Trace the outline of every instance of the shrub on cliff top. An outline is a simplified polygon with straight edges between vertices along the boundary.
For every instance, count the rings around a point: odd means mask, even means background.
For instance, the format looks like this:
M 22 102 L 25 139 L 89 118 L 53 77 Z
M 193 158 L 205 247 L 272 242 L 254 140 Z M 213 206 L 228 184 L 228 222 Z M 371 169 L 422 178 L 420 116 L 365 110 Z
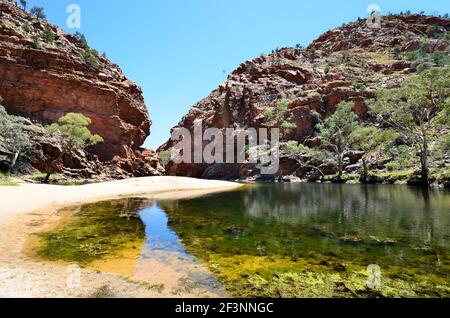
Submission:
M 25 0 L 20 0 L 20 4 L 21 4 L 24 11 L 26 11 L 27 1 Z
M 85 35 L 78 31 L 76 33 L 75 31 L 74 38 L 81 43 L 84 47 L 88 47 L 88 43 L 86 38 Z
M 36 17 L 42 19 L 46 19 L 46 14 L 44 12 L 44 8 L 42 7 L 35 6 L 31 8 L 30 13 L 31 14 Z
M 88 48 L 85 48 L 81 55 L 81 58 L 83 62 L 88 69 L 97 69 L 99 66 L 99 62 L 98 55 L 96 51 L 91 49 L 87 47 Z

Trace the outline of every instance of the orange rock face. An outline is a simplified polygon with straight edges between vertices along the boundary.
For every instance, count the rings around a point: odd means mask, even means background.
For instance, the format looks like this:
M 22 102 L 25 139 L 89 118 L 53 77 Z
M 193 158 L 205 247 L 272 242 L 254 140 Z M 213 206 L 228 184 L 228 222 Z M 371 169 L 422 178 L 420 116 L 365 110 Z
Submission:
M 70 112 L 82 113 L 92 119 L 91 131 L 102 136 L 105 142 L 97 146 L 94 151 L 102 161 L 109 161 L 116 157 L 128 160 L 143 158 L 140 148 L 149 134 L 151 123 L 141 90 L 136 84 L 126 78 L 119 67 L 103 57 L 98 56 L 98 68 L 89 68 L 82 57 L 85 48 L 77 39 L 43 20 L 32 17 L 8 1 L 3 3 L 0 27 L 0 93 L 9 112 L 21 115 L 49 123 L 54 122 L 62 116 Z M 50 28 L 55 36 L 54 43 L 45 43 L 42 39 L 37 46 L 35 38 L 40 37 L 46 28 Z
M 245 62 L 229 75 L 228 79 L 207 97 L 195 105 L 177 126 L 193 131 L 194 120 L 203 119 L 203 128 L 235 128 L 239 127 L 260 128 L 279 127 L 280 123 L 266 118 L 266 110 L 275 108 L 281 99 L 286 98 L 290 100 L 288 109 L 284 115 L 289 122 L 295 124 L 295 128 L 284 134 L 284 141 L 296 141 L 307 145 L 314 144 L 315 128 L 318 123 L 334 113 L 338 104 L 342 102 L 352 102 L 355 106 L 353 110 L 362 120 L 369 119 L 368 112 L 370 100 L 375 98 L 378 90 L 399 87 L 403 80 L 415 73 L 414 64 L 396 51 L 403 53 L 417 50 L 422 42 L 426 42 L 428 52 L 448 51 L 448 44 L 446 40 L 435 40 L 444 36 L 450 29 L 450 19 L 413 15 L 384 16 L 382 28 L 370 28 L 363 19 L 329 31 L 322 35 L 307 48 L 284 48 Z M 235 164 L 176 164 L 172 162 L 166 168 L 168 174 L 210 178 L 244 178 L 253 174 L 252 167 Z M 281 160 L 280 175 L 289 175 L 295 164 L 288 160 Z M 160 148 L 166 151 L 174 146 L 174 142 L 170 140 Z M 329 172 L 335 171 L 335 166 L 329 166 Z M 302 171 L 301 179 L 309 171 Z

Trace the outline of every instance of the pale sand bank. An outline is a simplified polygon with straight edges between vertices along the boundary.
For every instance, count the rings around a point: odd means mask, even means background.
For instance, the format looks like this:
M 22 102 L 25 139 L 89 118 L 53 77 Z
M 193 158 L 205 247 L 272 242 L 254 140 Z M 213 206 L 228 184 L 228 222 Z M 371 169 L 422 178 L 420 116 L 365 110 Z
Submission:
M 230 190 L 243 186 L 236 183 L 220 181 L 214 181 L 175 177 L 149 177 L 78 186 L 61 186 L 34 184 L 25 184 L 15 187 L 0 187 L 0 239 L 2 243 L 0 247 L 0 297 L 84 297 L 94 293 L 103 286 L 108 286 L 114 296 L 119 297 L 202 297 L 217 296 L 206 291 L 200 290 L 176 290 L 166 287 L 162 293 L 143 285 L 128 281 L 114 274 L 102 273 L 82 269 L 81 278 L 82 288 L 78 290 L 68 290 L 66 282 L 68 277 L 67 265 L 38 262 L 24 258 L 22 251 L 26 240 L 29 235 L 37 232 L 50 223 L 58 219 L 58 209 L 73 205 L 123 197 L 144 197 L 154 199 L 177 199 L 197 196 L 222 191 Z
M 13 214 L 32 212 L 44 208 L 53 206 L 65 206 L 83 202 L 88 202 L 118 197 L 141 196 L 147 196 L 170 199 L 179 195 L 174 192 L 183 192 L 181 196 L 189 196 L 189 192 L 213 192 L 241 187 L 241 184 L 224 181 L 220 181 L 204 180 L 180 177 L 147 177 L 78 186 L 61 186 L 37 184 L 25 184 L 15 187 L 0 187 L 0 218 Z

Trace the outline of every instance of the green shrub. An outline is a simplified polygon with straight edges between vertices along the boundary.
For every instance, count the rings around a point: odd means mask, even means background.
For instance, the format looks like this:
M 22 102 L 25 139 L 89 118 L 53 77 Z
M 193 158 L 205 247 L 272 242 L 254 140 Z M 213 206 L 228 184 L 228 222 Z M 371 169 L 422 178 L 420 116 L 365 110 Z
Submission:
M 41 40 L 39 36 L 33 36 L 33 47 L 36 49 L 40 49 L 41 47 Z
M 274 115 L 274 109 L 271 107 L 267 108 L 264 112 L 264 117 L 267 121 L 271 121 L 273 119 Z
M 53 44 L 55 40 L 55 35 L 51 28 L 48 27 L 44 29 L 43 35 L 43 39 L 45 43 L 49 44 Z
M 411 160 L 410 147 L 403 145 L 396 147 L 391 145 L 387 147 L 387 152 L 393 157 L 393 161 L 390 162 L 386 164 L 386 168 L 390 171 L 400 170 L 404 170 L 410 167 L 411 167 L 412 163 Z
M 317 124 L 321 122 L 322 122 L 322 117 L 320 113 L 319 113 L 315 110 L 311 110 L 310 115 L 311 119 L 312 117 L 313 123 Z
M 3 106 L 0 105 L 0 135 L 5 147 L 12 155 L 10 159 L 10 169 L 12 169 L 15 165 L 20 156 L 24 153 L 31 147 L 31 143 L 28 135 L 25 131 L 23 126 L 15 122 L 11 116 L 9 116 Z
M 433 62 L 434 63 L 441 66 L 448 65 L 450 64 L 450 55 L 444 52 L 434 52 L 431 56 L 431 58 Z
M 440 138 L 437 148 L 437 152 L 439 156 L 445 156 L 443 155 L 449 156 L 450 154 L 450 134 L 447 134 Z
M 361 91 L 365 91 L 366 89 L 365 85 L 361 83 L 354 83 L 354 85 L 353 85 L 356 90 Z
M 298 126 L 294 123 L 288 122 L 286 118 L 286 114 L 289 108 L 290 100 L 285 97 L 277 102 L 276 107 L 270 107 L 265 110 L 264 115 L 266 122 L 270 122 L 276 120 L 276 121 L 281 129 L 281 137 L 290 132 Z
M 24 32 L 29 33 L 31 30 L 31 26 L 29 22 L 27 21 L 25 21 L 22 25 L 21 27 Z
M 38 18 L 42 19 L 46 19 L 46 14 L 44 12 L 44 8 L 42 7 L 35 6 L 31 8 L 30 13 L 32 15 Z
M 97 69 L 99 66 L 99 61 L 98 56 L 95 51 L 89 48 L 85 48 L 81 55 L 81 58 L 83 62 L 88 69 Z
M 323 151 L 319 149 L 311 148 L 308 147 L 296 141 L 288 141 L 281 149 L 282 153 L 286 155 L 293 156 L 291 155 L 297 156 L 306 155 L 311 157 L 315 160 L 320 161 L 324 161 L 328 159 L 330 155 L 327 151 Z
M 88 127 L 91 123 L 91 119 L 87 117 L 82 114 L 76 113 L 68 113 L 68 114 L 60 118 L 57 123 L 53 124 L 47 128 L 50 134 L 60 134 L 64 136 L 65 147 L 69 152 L 74 148 L 83 148 L 103 142 L 103 138 L 101 136 L 92 134 Z
M 161 165 L 164 167 L 171 161 L 172 153 L 172 151 L 170 150 L 165 150 L 167 151 L 162 151 L 159 153 L 159 157 Z
M 289 122 L 287 121 L 283 121 L 281 124 L 282 131 L 286 133 L 290 133 L 293 130 L 297 128 L 297 125 L 294 123 Z
M 74 38 L 80 42 L 84 47 L 88 47 L 88 43 L 86 38 L 85 35 L 78 31 L 74 34 Z
M 395 59 L 400 59 L 401 53 L 401 49 L 399 45 L 396 45 L 394 48 L 394 55 Z
M 18 180 L 11 177 L 10 175 L 6 174 L 0 173 L 0 186 L 17 186 L 19 185 L 19 181 Z
M 439 52 L 428 53 L 428 43 L 423 42 L 418 50 L 408 53 L 404 54 L 404 56 L 407 60 L 417 62 L 417 65 L 428 63 L 433 63 L 440 66 L 450 65 L 450 58 L 448 50 Z M 418 67 L 414 68 L 420 73 L 420 68 L 422 68 L 422 72 L 424 67 Z

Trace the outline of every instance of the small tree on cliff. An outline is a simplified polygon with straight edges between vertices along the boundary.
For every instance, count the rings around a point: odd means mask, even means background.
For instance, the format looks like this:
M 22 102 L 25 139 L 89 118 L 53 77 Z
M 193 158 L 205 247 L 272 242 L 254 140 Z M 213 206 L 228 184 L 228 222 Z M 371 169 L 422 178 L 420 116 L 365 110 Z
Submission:
M 31 8 L 30 13 L 36 17 L 42 19 L 46 19 L 46 15 L 43 7 L 41 7 L 35 6 Z
M 47 128 L 48 132 L 52 135 L 61 137 L 62 143 L 62 152 L 60 157 L 53 161 L 50 165 L 50 170 L 45 178 L 45 182 L 48 182 L 50 177 L 53 172 L 53 167 L 55 162 L 60 160 L 65 153 L 69 153 L 75 149 L 82 149 L 103 142 L 103 138 L 98 135 L 92 134 L 88 127 L 91 123 L 91 119 L 79 113 L 68 113 L 68 114 L 60 118 L 57 123 L 53 124 Z
M 85 35 L 78 31 L 76 31 L 73 36 L 74 36 L 75 39 L 80 42 L 83 46 L 83 47 L 87 47 L 89 46 L 86 38 Z
M 323 164 L 329 157 L 328 151 L 310 148 L 296 141 L 290 141 L 285 144 L 281 150 L 283 154 L 291 159 L 295 160 L 299 165 L 301 167 L 313 170 L 319 174 L 323 183 L 325 178 L 325 174 L 322 169 Z
M 285 98 L 278 101 L 275 107 L 267 108 L 264 114 L 265 119 L 270 122 L 275 120 L 279 125 L 281 132 L 281 137 L 284 137 L 297 127 L 296 123 L 292 123 L 287 120 L 286 115 L 289 109 L 290 99 Z
M 405 80 L 401 88 L 382 91 L 379 95 L 377 100 L 373 106 L 372 113 L 377 116 L 379 121 L 403 134 L 417 151 L 421 167 L 421 180 L 424 185 L 429 185 L 429 170 L 430 140 L 434 139 L 442 133 L 442 128 L 450 124 L 450 66 L 443 69 L 434 69 L 423 72 L 421 75 Z
M 322 142 L 324 147 L 335 154 L 339 168 L 338 179 L 341 180 L 343 172 L 344 154 L 351 149 L 351 134 L 359 125 L 358 116 L 352 112 L 354 105 L 353 103 L 344 102 L 339 104 L 336 112 L 322 123 L 317 125 Z
M 26 11 L 27 1 L 25 0 L 20 0 L 20 4 L 21 4 L 24 11 Z

